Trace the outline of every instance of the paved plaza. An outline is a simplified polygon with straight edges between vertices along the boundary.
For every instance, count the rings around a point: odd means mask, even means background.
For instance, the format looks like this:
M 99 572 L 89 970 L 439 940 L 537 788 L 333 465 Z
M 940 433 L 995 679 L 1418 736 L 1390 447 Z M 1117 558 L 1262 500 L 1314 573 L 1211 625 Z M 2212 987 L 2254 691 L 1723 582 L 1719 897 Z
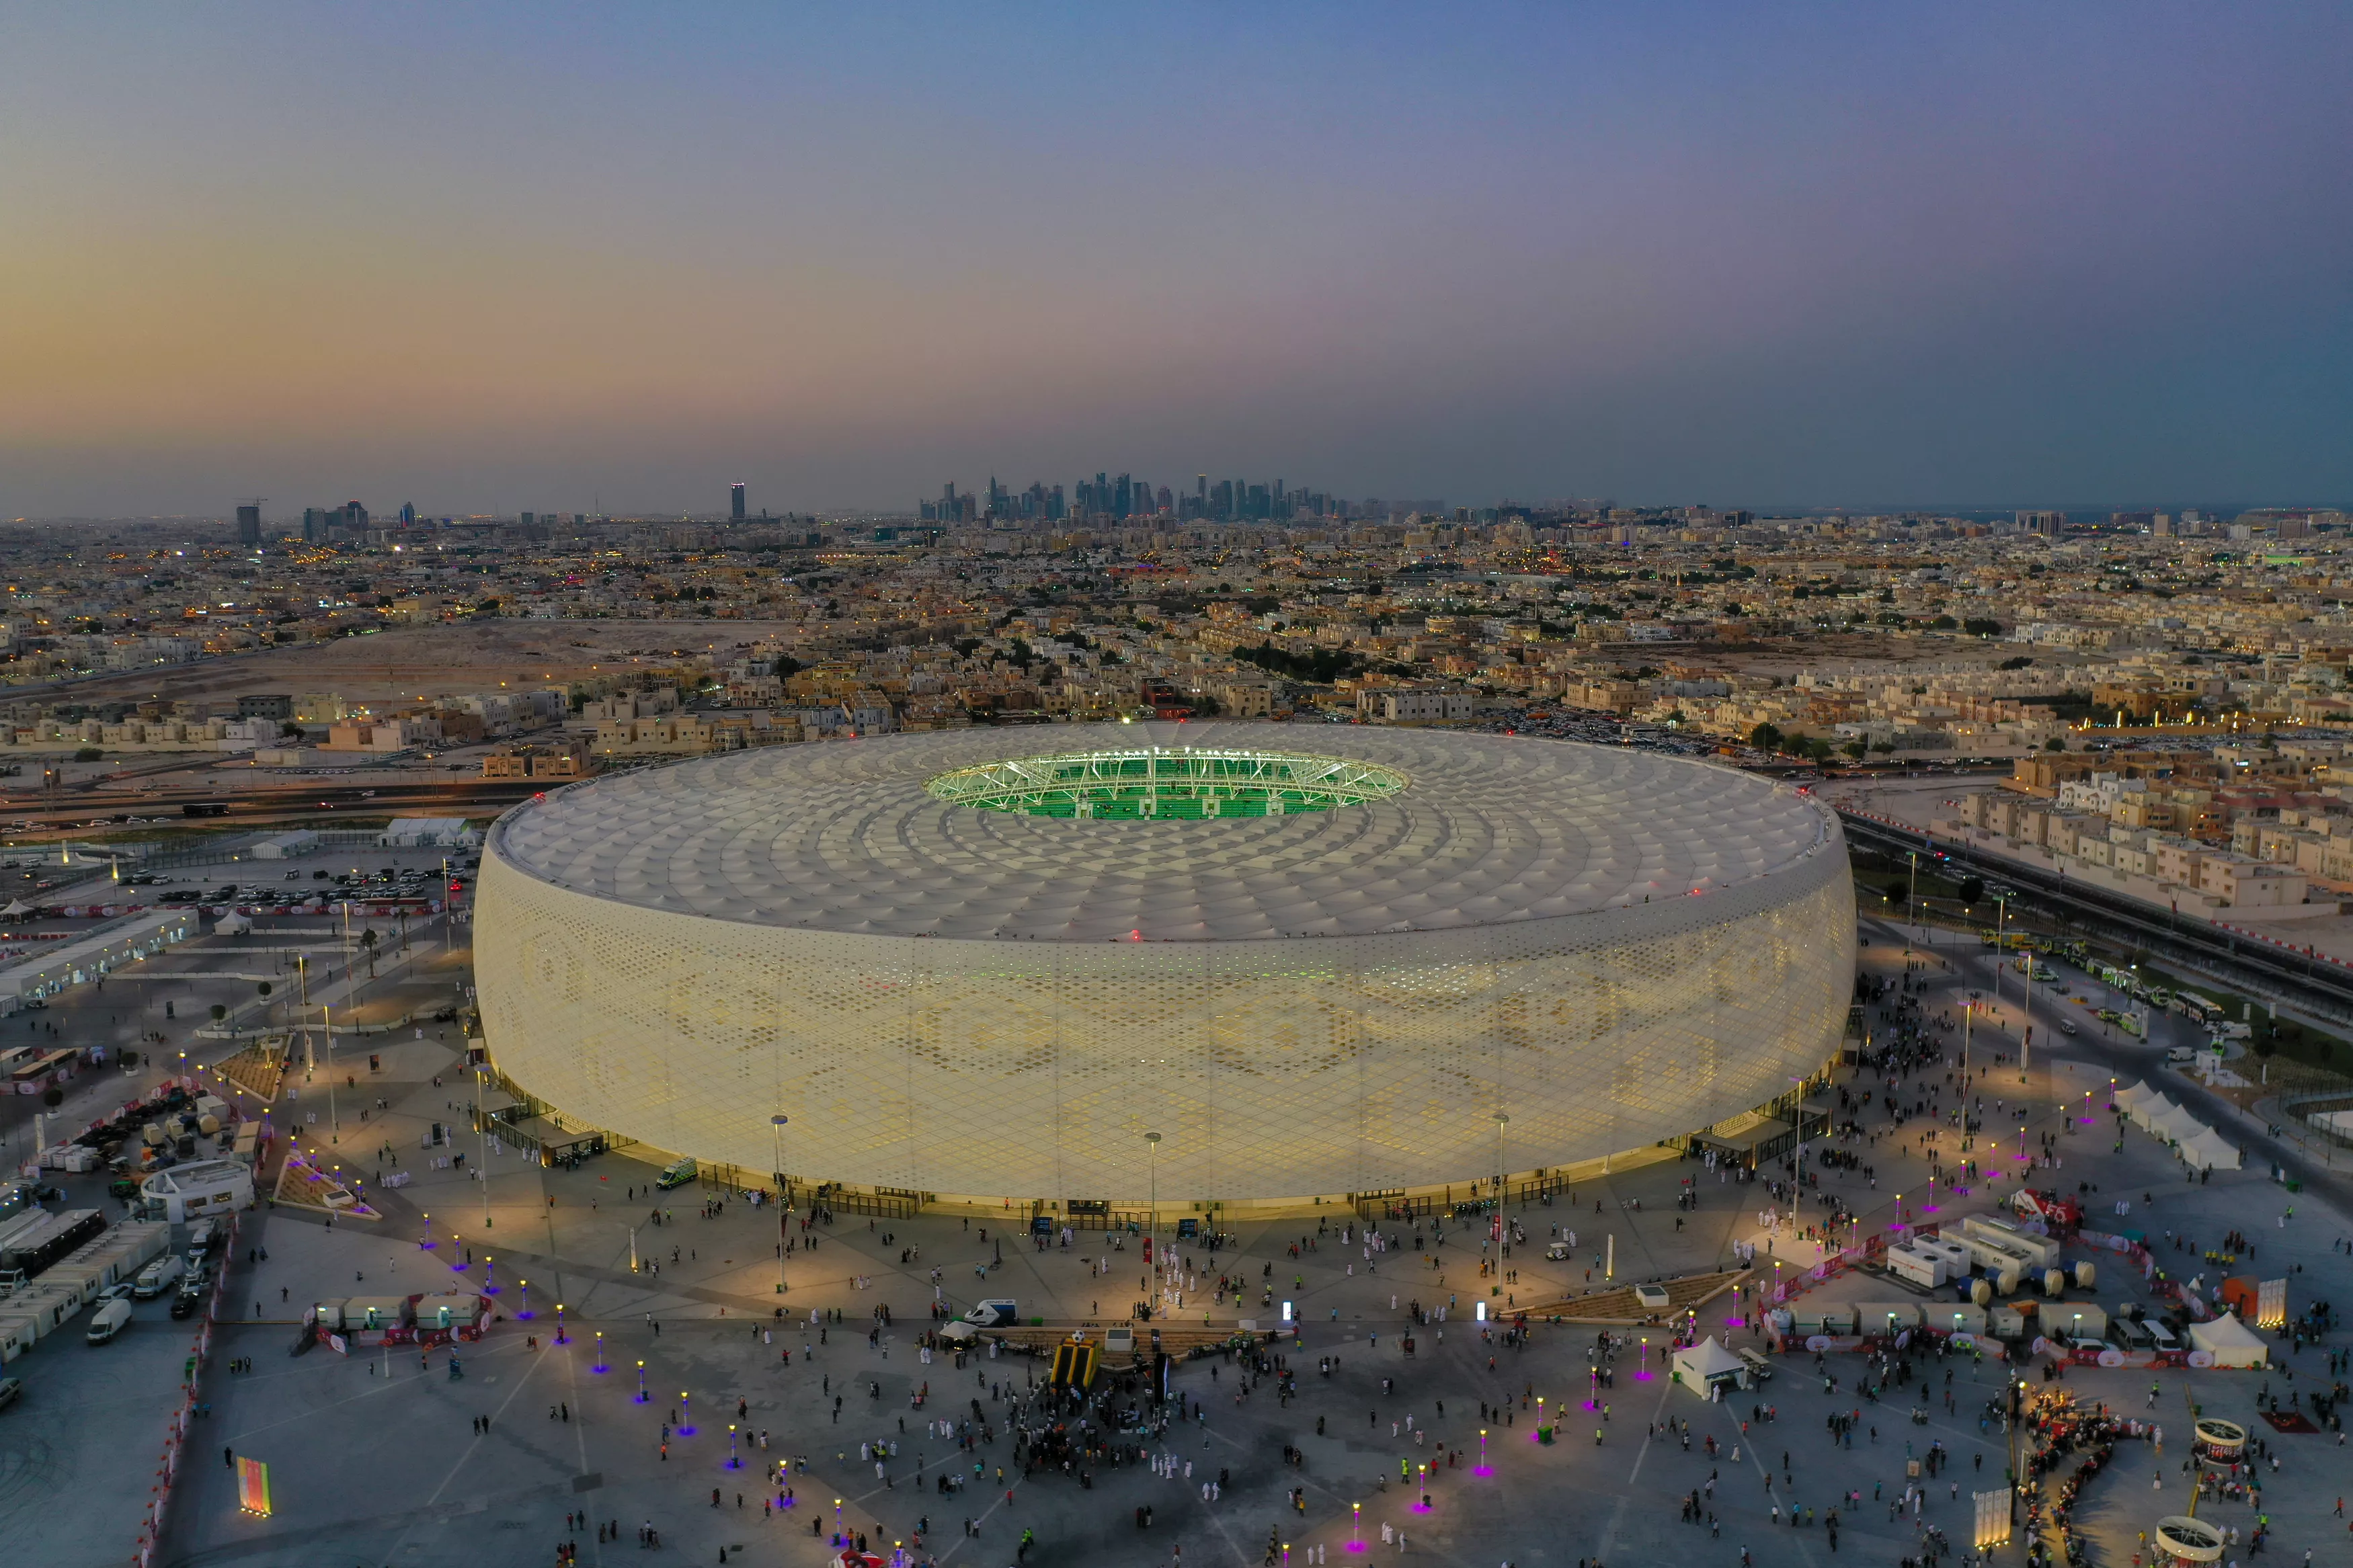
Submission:
M 1505 1344 L 1472 1314 L 1483 1290 L 1499 1309 L 1575 1298 L 1613 1249 L 1620 1281 L 1706 1271 L 1755 1243 L 1761 1274 L 1797 1273 L 1802 1248 L 1767 1189 L 1670 1157 L 1599 1177 L 1513 1215 L 1529 1236 L 1493 1281 L 1480 1276 L 1483 1221 L 1387 1223 L 1388 1250 L 1371 1252 L 1353 1213 L 1243 1226 L 1219 1252 L 1180 1241 L 1187 1290 L 1167 1328 L 1272 1321 L 1261 1292 L 1294 1302 L 1301 1327 L 1271 1349 L 1283 1373 L 1221 1355 L 1178 1363 L 1166 1405 L 1117 1368 L 1084 1415 L 1039 1394 L 1046 1363 L 1025 1354 L 924 1355 L 930 1306 L 1009 1296 L 1052 1325 L 1114 1322 L 1163 1283 L 1146 1283 L 1140 1239 L 1088 1232 L 1038 1251 L 1013 1216 L 939 1214 L 794 1226 L 779 1295 L 775 1211 L 702 1185 L 650 1195 L 654 1166 L 617 1152 L 566 1172 L 493 1152 L 486 1184 L 418 1147 L 431 1121 L 465 1121 L 456 1043 L 407 1029 L 341 1091 L 327 1155 L 362 1174 L 385 1217 L 372 1224 L 259 1208 L 245 1215 L 189 1452 L 156 1561 L 174 1564 L 552 1563 L 562 1542 L 590 1563 L 644 1560 L 643 1530 L 682 1562 L 819 1564 L 837 1529 L 924 1559 L 968 1563 L 1262 1563 L 1271 1538 L 1293 1563 L 1381 1555 L 1456 1563 L 1636 1563 L 1674 1554 L 1723 1564 L 1920 1559 L 1926 1529 L 1968 1550 L 1971 1489 L 2000 1484 L 2006 1436 L 1985 1415 L 2009 1372 L 1995 1360 L 1915 1358 L 1915 1382 L 1870 1397 L 1862 1356 L 1785 1356 L 1762 1388 L 1712 1405 L 1661 1376 L 1662 1348 L 1631 1328 L 1609 1355 L 1593 1324 L 1536 1324 L 1525 1345 Z M 2078 1037 L 2046 1053 L 2043 1026 L 2024 1088 L 2012 1058 L 1978 1087 L 2061 1159 L 2038 1183 L 2098 1183 L 2095 1215 L 2119 1195 L 2151 1238 L 2247 1233 L 2259 1253 L 2238 1270 L 2290 1279 L 2293 1309 L 2335 1294 L 2353 1228 L 2327 1174 L 2291 1195 L 2269 1178 L 2258 1125 L 2223 1124 L 2252 1149 L 2248 1168 L 2197 1185 L 2147 1137 L 2064 1119 L 2052 1106 L 2140 1076 L 2161 1047 Z M 186 1335 L 153 1302 L 119 1345 L 92 1351 L 63 1333 L 13 1365 L 29 1397 L 0 1418 L 7 1528 L 38 1536 L 43 1563 L 120 1562 L 136 1525 L 108 1531 L 110 1454 L 134 1511 L 162 1431 L 136 1382 L 171 1377 Z M 2280 1465 L 2264 1501 L 2273 1553 L 2342 1557 L 2353 1461 L 2333 1433 L 2286 1436 L 2254 1419 L 2258 1395 L 2323 1387 L 2326 1349 L 2277 1349 L 2293 1371 L 2160 1374 L 2084 1368 L 2053 1385 L 2165 1425 L 2166 1453 L 2128 1439 L 2076 1510 L 2094 1561 L 2123 1566 L 2157 1517 L 2182 1510 L 2189 1404 L 2251 1424 Z M 444 1288 L 495 1281 L 500 1319 L 481 1343 L 443 1351 L 290 1351 L 306 1301 Z M 1822 1176 L 1868 1229 L 1926 1190 L 1921 1146 L 1874 1111 L 1856 1149 L 1873 1170 Z M 1959 985 L 1990 986 L 1973 945 L 1947 944 L 1925 972 L 1931 1016 Z M 1092 1436 L 1091 1457 L 1023 1469 L 1016 1441 L 1056 1427 Z M 275 1512 L 265 1521 L 237 1511 L 230 1452 L 269 1463 Z M 1704 1325 L 1742 1347 L 1762 1342 L 1733 1295 L 1711 1302 Z M 1905 933 L 1865 922 L 1867 969 L 1903 973 Z M 1905 1463 L 1936 1446 L 1947 1460 L 1910 1510 Z M 1887 1281 L 1848 1276 L 1819 1287 L 1824 1299 L 1887 1299 Z M 2252 1532 L 2253 1508 L 2209 1500 L 2200 1516 Z M 1971 1042 L 1979 1066 L 2012 1044 L 1980 1023 Z M 2112 1273 L 2090 1295 L 2110 1306 L 2138 1292 Z M 1575 1231 L 1573 1257 L 1547 1262 L 1540 1243 Z M 1946 1221 L 1989 1201 L 1983 1192 L 1944 1202 Z M 1540 1398 L 1557 1440 L 1536 1442 Z M 1852 1413 L 1851 1448 L 1828 1426 Z M 1415 1301 L 1446 1319 L 1409 1324 Z

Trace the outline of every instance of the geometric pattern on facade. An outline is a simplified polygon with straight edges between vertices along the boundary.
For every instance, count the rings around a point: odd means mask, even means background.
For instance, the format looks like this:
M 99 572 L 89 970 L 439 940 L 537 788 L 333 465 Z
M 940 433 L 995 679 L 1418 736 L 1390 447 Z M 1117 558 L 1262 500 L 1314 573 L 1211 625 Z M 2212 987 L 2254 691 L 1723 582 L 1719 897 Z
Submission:
M 922 786 L 944 769 L 1041 749 L 1042 733 L 966 732 L 776 749 L 632 773 L 560 792 L 502 819 L 486 847 L 475 933 L 485 1031 L 498 1068 L 563 1113 L 669 1151 L 768 1169 L 771 1114 L 789 1116 L 787 1169 L 811 1178 L 981 1197 L 1141 1200 L 1149 1184 L 1145 1131 L 1161 1131 L 1155 1171 L 1162 1201 L 1287 1198 L 1432 1184 L 1559 1164 L 1681 1134 L 1775 1098 L 1834 1050 L 1852 993 L 1852 891 L 1835 818 L 1809 797 L 1733 771 L 1650 753 L 1516 738 L 1334 728 L 1300 748 L 1393 766 L 1410 781 L 1392 798 L 1308 816 L 1195 822 L 1039 820 L 939 804 Z M 1116 744 L 1283 747 L 1298 726 L 1113 726 Z M 976 877 L 965 859 L 976 830 L 946 816 L 1013 826 L 1042 861 Z M 1065 731 L 1070 751 L 1111 749 L 1102 726 Z

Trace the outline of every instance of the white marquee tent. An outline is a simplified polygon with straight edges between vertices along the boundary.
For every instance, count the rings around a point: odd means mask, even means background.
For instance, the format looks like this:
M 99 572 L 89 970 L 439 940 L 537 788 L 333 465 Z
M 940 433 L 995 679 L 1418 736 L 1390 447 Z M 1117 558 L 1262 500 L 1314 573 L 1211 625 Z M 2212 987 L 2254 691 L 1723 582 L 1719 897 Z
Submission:
M 2268 1346 L 2261 1338 L 2244 1327 L 2234 1314 L 2227 1313 L 2209 1322 L 2189 1324 L 2189 1332 L 2193 1350 L 2210 1352 L 2215 1367 L 2251 1368 L 2267 1365 Z
M 2136 1083 L 2116 1092 L 2113 1098 L 2116 1108 L 2128 1115 L 2135 1114 L 2147 1101 L 2158 1096 L 2144 1083 Z
M 1672 1359 L 1675 1380 L 1703 1397 L 1708 1397 L 1711 1386 L 1719 1382 L 1739 1383 L 1746 1377 L 1745 1363 L 1711 1336 L 1674 1352 Z
M 2212 1128 L 2204 1128 L 2192 1137 L 2182 1140 L 2178 1152 L 2184 1161 L 2196 1168 L 2234 1170 L 2242 1167 L 2241 1152 Z

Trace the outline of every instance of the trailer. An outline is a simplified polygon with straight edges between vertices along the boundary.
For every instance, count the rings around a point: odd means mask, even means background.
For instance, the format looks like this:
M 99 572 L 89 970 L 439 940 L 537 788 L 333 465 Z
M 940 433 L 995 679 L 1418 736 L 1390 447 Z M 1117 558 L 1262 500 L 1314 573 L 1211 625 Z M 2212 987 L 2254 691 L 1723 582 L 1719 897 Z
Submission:
M 1897 1245 L 1888 1248 L 1884 1256 L 1887 1268 L 1899 1279 L 1925 1289 L 1932 1289 L 1947 1284 L 1950 1266 L 1945 1257 L 1918 1248 L 1912 1245 Z
M 2062 1250 L 2058 1243 L 2046 1237 L 2037 1236 L 2010 1222 L 1996 1216 L 1978 1215 L 1968 1216 L 1962 1223 L 1962 1239 L 1966 1245 L 1971 1237 L 1998 1241 L 2010 1250 L 2027 1258 L 2038 1268 L 2057 1267 Z
M 28 1279 L 37 1277 L 104 1231 L 107 1223 L 99 1210 L 83 1209 L 45 1215 L 43 1220 L 5 1244 L 0 1244 L 0 1272 L 19 1271 Z
M 423 1344 L 442 1344 L 453 1340 L 479 1340 L 490 1317 L 489 1299 L 470 1292 L 413 1297 L 410 1307 L 415 1340 Z

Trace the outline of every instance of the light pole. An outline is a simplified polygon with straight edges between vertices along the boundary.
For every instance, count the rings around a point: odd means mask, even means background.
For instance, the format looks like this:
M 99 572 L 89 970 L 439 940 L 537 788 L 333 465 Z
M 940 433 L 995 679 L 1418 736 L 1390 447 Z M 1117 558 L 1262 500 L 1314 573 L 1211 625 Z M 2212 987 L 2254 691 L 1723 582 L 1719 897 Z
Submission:
M 782 1113 L 771 1116 L 772 1136 L 772 1152 L 779 1193 L 778 1248 L 779 1275 L 776 1289 L 780 1295 L 786 1289 L 785 1272 L 785 1245 L 788 1236 L 790 1207 L 787 1190 L 781 1160 L 781 1134 L 789 1119 Z
M 1508 1116 L 1499 1110 L 1493 1117 L 1498 1134 L 1498 1152 L 1496 1168 L 1496 1193 L 1499 1221 L 1502 1215 L 1504 1189 L 1505 1158 L 1504 1140 Z
M 1913 943 L 1916 940 L 1917 925 L 1915 915 L 1916 903 L 1917 861 L 1918 851 L 1915 849 L 1906 852 L 1910 871 L 1910 882 L 1907 893 L 1907 924 L 1914 928 L 1914 933 L 1907 936 L 1906 958 L 1908 969 L 1913 952 Z
M 2006 943 L 2006 895 L 1998 895 L 1997 954 L 1997 963 L 1994 979 L 1993 1006 L 1998 1011 L 2001 996 L 2003 972 L 2008 961 L 2008 951 Z
M 339 1111 L 337 1108 L 336 1087 L 333 1082 L 333 1044 L 331 1006 L 322 1002 L 322 1031 L 326 1037 L 330 1087 L 331 1121 L 331 1143 L 339 1142 Z
M 300 994 L 299 1016 L 307 1020 L 307 954 L 298 954 L 296 960 Z M 304 1030 L 305 1061 L 305 1078 L 307 1082 L 315 1071 L 315 1054 L 306 1026 Z
M 482 1109 L 482 1089 L 489 1072 L 486 1065 L 477 1065 L 473 1070 L 476 1092 L 476 1116 L 480 1142 L 480 1164 L 478 1173 L 482 1191 L 483 1225 L 487 1231 L 492 1225 L 489 1201 L 487 1153 L 487 1121 Z
M 1147 1224 L 1147 1237 L 1156 1237 L 1157 1224 L 1156 1197 L 1156 1152 L 1163 1136 L 1158 1131 L 1148 1131 L 1144 1134 L 1148 1152 L 1150 1212 Z

